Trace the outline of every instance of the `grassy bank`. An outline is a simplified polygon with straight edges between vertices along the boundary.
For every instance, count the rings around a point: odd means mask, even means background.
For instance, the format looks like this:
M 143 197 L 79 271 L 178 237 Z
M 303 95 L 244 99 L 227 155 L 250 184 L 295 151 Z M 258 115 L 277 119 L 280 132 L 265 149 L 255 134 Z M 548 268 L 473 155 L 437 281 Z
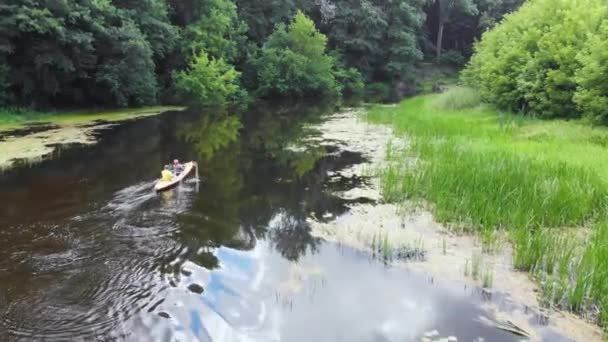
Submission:
M 506 231 L 514 247 L 514 264 L 519 269 L 529 271 L 543 282 L 545 301 L 579 312 L 608 311 L 608 181 L 608 130 L 589 126 L 581 122 L 541 121 L 498 112 L 490 107 L 481 104 L 476 93 L 466 88 L 454 88 L 444 94 L 422 96 L 404 101 L 395 107 L 375 107 L 369 110 L 367 117 L 370 121 L 392 126 L 397 134 L 405 134 L 411 143 L 407 150 L 388 149 L 390 164 L 381 171 L 384 195 L 389 201 L 400 202 L 408 200 L 428 202 L 438 220 L 478 232 L 487 252 L 496 247 L 496 231 Z M 601 321 L 608 322 L 607 314 Z
M 63 112 L 59 111 L 43 112 L 34 111 L 24 108 L 0 108 L 0 131 L 15 129 L 28 124 L 45 123 L 60 125 L 72 125 L 85 124 L 94 121 L 101 120 L 109 122 L 113 122 L 125 120 L 138 117 L 154 115 L 171 110 L 182 110 L 184 107 L 162 106 L 156 106 L 152 107 L 130 108 L 106 111 L 81 111 Z

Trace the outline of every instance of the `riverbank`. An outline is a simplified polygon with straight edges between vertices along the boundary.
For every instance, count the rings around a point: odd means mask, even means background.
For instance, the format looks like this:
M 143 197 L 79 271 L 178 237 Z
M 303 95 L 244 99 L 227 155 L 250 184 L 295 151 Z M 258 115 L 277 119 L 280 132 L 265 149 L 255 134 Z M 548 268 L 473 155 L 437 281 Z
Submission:
M 576 312 L 595 323 L 606 324 L 608 316 L 602 308 L 608 304 L 608 248 L 606 243 L 608 239 L 608 183 L 608 130 L 589 126 L 579 121 L 542 121 L 501 113 L 476 101 L 472 90 L 456 89 L 444 94 L 420 97 L 405 101 L 395 108 L 372 108 L 366 117 L 373 122 L 386 124 L 395 129 L 397 134 L 410 137 L 413 145 L 408 150 L 389 150 L 389 158 L 393 163 L 381 171 L 383 193 L 389 201 L 400 203 L 408 199 L 428 204 L 438 220 L 458 229 L 471 230 L 480 234 L 486 252 L 491 253 L 505 242 L 511 243 L 514 249 L 513 262 L 516 269 L 530 272 L 542 284 L 542 299 L 545 303 Z M 416 160 L 414 167 L 405 167 L 400 161 L 405 159 Z
M 601 340 L 602 334 L 599 328 L 575 316 L 554 308 L 547 308 L 537 295 L 539 290 L 535 282 L 525 273 L 519 272 L 511 257 L 513 251 L 508 243 L 494 244 L 492 251 L 488 253 L 487 245 L 473 235 L 454 229 L 454 225 L 441 223 L 447 222 L 436 207 L 416 205 L 412 196 L 395 197 L 397 193 L 390 189 L 390 179 L 404 178 L 407 170 L 416 170 L 425 162 L 416 154 L 419 136 L 407 135 L 404 127 L 368 124 L 362 112 L 348 111 L 333 116 L 318 128 L 321 133 L 320 140 L 339 141 L 342 149 L 362 152 L 369 161 L 341 172 L 339 176 L 344 177 L 349 174 L 371 176 L 367 186 L 340 193 L 340 197 L 351 199 L 360 197 L 374 199 L 377 204 L 358 204 L 351 206 L 350 212 L 329 221 L 313 217 L 309 220 L 314 234 L 328 240 L 346 244 L 371 253 L 391 264 L 426 273 L 439 282 L 447 282 L 457 286 L 478 286 L 494 296 L 488 303 L 486 310 L 493 312 L 497 320 L 510 321 L 530 333 L 533 340 L 547 339 L 545 323 L 552 330 L 573 340 Z M 402 110 L 414 111 L 411 101 L 421 101 L 426 105 L 434 96 L 408 100 L 397 106 L 380 106 L 372 108 L 366 119 L 389 124 L 401 115 Z M 509 236 L 502 233 L 491 234 L 495 240 L 505 241 Z M 398 169 L 400 174 L 387 172 Z M 457 227 L 464 227 L 461 221 Z M 470 125 L 471 131 L 476 126 Z
M 69 125 L 86 124 L 98 121 L 113 122 L 148 116 L 157 115 L 163 112 L 186 109 L 185 107 L 173 106 L 149 106 L 151 107 L 127 108 L 105 111 L 83 111 L 63 112 L 59 111 L 53 112 L 38 112 L 20 108 L 0 108 L 0 132 L 24 128 L 33 125 Z
M 45 113 L 9 110 L 5 109 L 0 110 L 0 170 L 12 167 L 16 161 L 33 162 L 53 153 L 58 145 L 71 144 L 94 144 L 96 140 L 93 134 L 95 131 L 108 128 L 121 122 L 160 114 L 169 111 L 183 110 L 184 107 L 164 106 L 125 109 L 101 112 L 87 112 Z

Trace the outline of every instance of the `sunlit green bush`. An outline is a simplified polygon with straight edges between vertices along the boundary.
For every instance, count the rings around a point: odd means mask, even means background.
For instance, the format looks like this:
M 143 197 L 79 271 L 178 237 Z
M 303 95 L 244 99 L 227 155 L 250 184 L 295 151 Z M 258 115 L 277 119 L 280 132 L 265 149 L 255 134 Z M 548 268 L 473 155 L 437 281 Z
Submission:
M 187 70 L 179 72 L 174 75 L 176 89 L 180 97 L 184 100 L 198 106 L 213 106 L 230 104 L 239 93 L 240 89 L 238 83 L 239 73 L 222 59 L 216 59 L 210 58 L 203 52 L 194 58 Z
M 582 99 L 589 97 L 584 92 L 575 103 L 574 95 L 579 85 L 577 81 L 585 83 L 586 73 L 579 73 L 578 81 L 575 76 L 587 59 L 599 57 L 593 48 L 587 48 L 589 57 L 579 57 L 580 52 L 585 50 L 603 20 L 607 18 L 608 6 L 604 0 L 531 0 L 493 29 L 485 33 L 475 48 L 475 53 L 463 75 L 464 80 L 471 86 L 479 89 L 483 98 L 505 109 L 527 112 L 543 118 L 562 117 L 580 117 Z M 588 66 L 589 71 L 595 66 Z
M 605 21 L 600 30 L 589 38 L 583 51 L 578 55 L 578 59 L 582 66 L 577 72 L 576 77 L 579 87 L 574 97 L 575 102 L 576 102 L 584 115 L 597 123 L 608 124 L 608 20 Z
M 263 97 L 268 96 L 279 96 L 302 97 L 311 96 L 336 97 L 340 95 L 340 87 L 336 81 L 333 71 L 334 59 L 326 53 L 327 38 L 316 29 L 314 23 L 299 10 L 290 26 L 279 25 L 274 33 L 270 36 L 262 49 L 261 55 L 254 63 L 257 70 L 258 95 Z

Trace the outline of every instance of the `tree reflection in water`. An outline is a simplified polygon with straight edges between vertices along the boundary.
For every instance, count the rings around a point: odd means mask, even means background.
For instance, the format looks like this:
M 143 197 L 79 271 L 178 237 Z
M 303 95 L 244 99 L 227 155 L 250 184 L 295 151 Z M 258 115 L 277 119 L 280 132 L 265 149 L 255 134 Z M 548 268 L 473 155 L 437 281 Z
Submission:
M 311 133 L 308 124 L 317 120 L 331 108 L 324 106 L 303 106 L 295 112 L 291 105 L 286 107 L 268 108 L 259 105 L 256 110 L 238 116 L 220 110 L 202 114 L 198 119 L 177 123 L 177 136 L 193 149 L 193 157 L 199 161 L 201 182 L 200 192 L 193 201 L 190 210 L 179 215 L 179 230 L 174 238 L 189 248 L 187 258 L 207 268 L 217 267 L 218 261 L 213 253 L 216 247 L 225 246 L 241 250 L 254 249 L 257 239 L 269 239 L 272 246 L 288 260 L 296 261 L 307 252 L 315 253 L 321 240 L 312 236 L 306 219 L 313 211 L 317 213 L 331 212 L 337 214 L 345 212 L 347 202 L 332 195 L 324 189 L 327 171 L 341 166 L 339 158 L 327 156 L 327 147 L 316 144 L 302 145 L 302 139 Z M 301 145 L 296 149 L 287 149 L 292 145 Z M 271 227 L 271 222 L 279 223 Z

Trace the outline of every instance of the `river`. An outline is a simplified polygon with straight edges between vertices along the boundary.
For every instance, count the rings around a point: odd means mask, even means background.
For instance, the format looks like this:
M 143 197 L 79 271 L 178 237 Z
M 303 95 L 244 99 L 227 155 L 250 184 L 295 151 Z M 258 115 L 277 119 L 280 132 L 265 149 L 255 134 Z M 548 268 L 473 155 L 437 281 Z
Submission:
M 316 134 L 310 124 L 320 122 L 331 108 L 299 106 L 268 108 L 262 106 L 239 117 L 225 113 L 170 113 L 126 123 L 96 132 L 99 143 L 92 146 L 61 146 L 51 158 L 34 165 L 24 165 L 0 174 L 0 340 L 89 341 L 430 341 L 455 337 L 459 341 L 519 341 L 521 337 L 486 325 L 479 318 L 487 315 L 482 304 L 489 299 L 476 287 L 444 286 L 427 276 L 388 263 L 373 255 L 313 236 L 307 218 L 313 216 L 321 220 L 345 215 L 353 203 L 375 203 L 369 198 L 344 199 L 333 195 L 368 181 L 363 175 L 337 178 L 327 176 L 366 159 L 360 152 L 342 149 L 336 141 L 322 141 L 299 148 L 295 147 L 303 138 Z M 174 190 L 157 195 L 152 188 L 163 164 L 175 158 L 200 161 L 200 182 L 191 179 Z

